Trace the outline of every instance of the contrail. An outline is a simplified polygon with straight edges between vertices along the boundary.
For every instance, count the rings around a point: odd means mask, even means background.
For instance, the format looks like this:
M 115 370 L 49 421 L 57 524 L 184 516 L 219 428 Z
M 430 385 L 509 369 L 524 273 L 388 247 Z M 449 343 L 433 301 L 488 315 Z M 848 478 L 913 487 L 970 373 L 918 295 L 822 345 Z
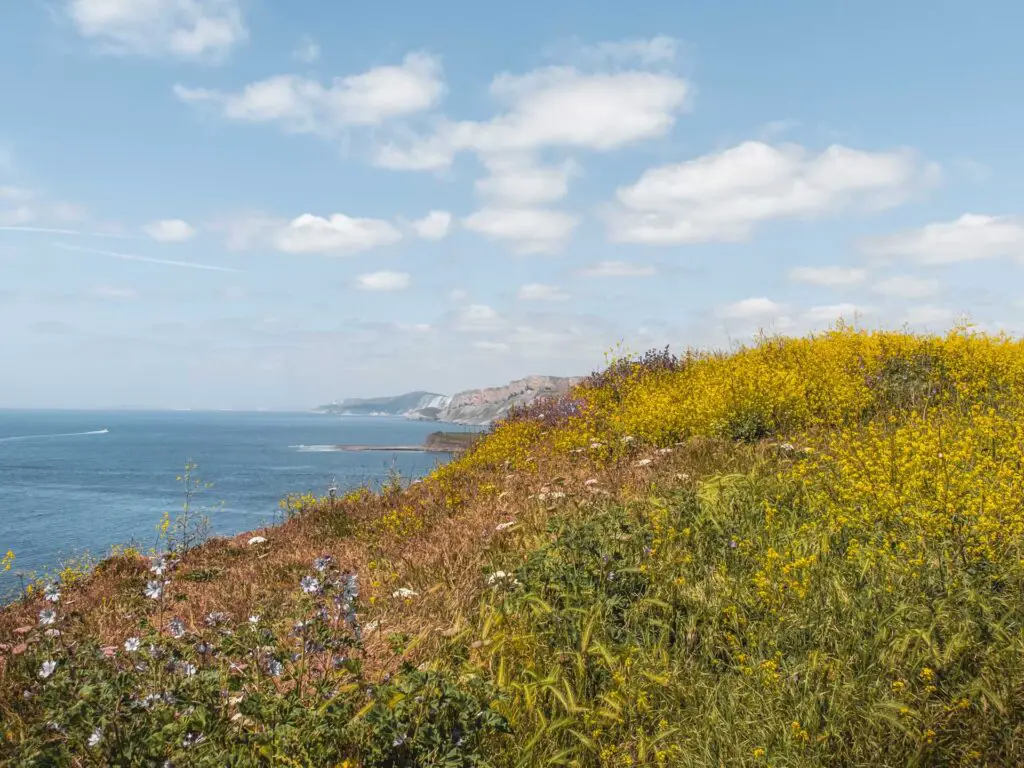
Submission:
M 54 247 L 70 251 L 74 251 L 108 256 L 125 260 L 203 270 L 233 273 L 241 272 L 241 270 L 219 266 L 189 262 L 160 259 L 99 249 L 69 245 L 64 243 L 53 243 Z
M 0 226 L 0 231 L 69 235 L 78 236 L 83 236 L 104 237 L 124 239 L 131 239 L 127 236 L 118 234 L 95 232 L 87 232 L 76 230 L 22 226 Z

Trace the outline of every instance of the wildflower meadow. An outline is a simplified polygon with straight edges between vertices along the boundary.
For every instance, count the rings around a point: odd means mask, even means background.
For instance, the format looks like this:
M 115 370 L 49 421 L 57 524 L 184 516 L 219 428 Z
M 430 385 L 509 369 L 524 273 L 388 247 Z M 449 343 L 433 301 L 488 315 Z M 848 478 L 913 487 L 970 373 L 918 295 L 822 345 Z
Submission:
M 840 327 L 806 339 L 767 337 L 732 351 L 621 355 L 558 400 L 541 401 L 509 415 L 462 456 L 420 480 L 324 498 L 298 497 L 284 501 L 281 524 L 228 539 L 194 535 L 190 523 L 163 522 L 175 535 L 162 552 L 123 551 L 72 577 L 35 582 L 0 612 L 0 759 L 5 765 L 354 766 L 1006 766 L 1024 763 L 1024 341 L 959 327 L 942 337 Z

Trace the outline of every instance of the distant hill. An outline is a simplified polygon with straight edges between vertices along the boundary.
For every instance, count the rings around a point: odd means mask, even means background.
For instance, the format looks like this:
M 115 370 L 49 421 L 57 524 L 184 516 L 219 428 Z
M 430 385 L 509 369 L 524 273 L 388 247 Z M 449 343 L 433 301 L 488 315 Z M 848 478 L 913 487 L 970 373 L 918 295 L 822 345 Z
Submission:
M 321 406 L 315 410 L 325 413 L 337 415 L 387 416 L 400 416 L 411 419 L 471 425 L 485 425 L 501 418 L 513 407 L 528 404 L 541 397 L 560 395 L 581 381 L 582 377 L 560 377 L 536 375 L 513 381 L 503 386 L 463 391 L 451 396 L 419 391 L 397 396 L 360 399 L 352 398 Z

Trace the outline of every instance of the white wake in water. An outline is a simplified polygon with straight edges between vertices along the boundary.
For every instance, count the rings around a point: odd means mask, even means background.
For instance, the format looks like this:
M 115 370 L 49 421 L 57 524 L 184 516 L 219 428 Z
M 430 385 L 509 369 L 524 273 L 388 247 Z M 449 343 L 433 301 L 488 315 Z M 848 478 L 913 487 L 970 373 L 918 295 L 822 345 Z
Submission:
M 0 443 L 7 442 L 70 437 L 74 437 L 109 434 L 109 429 L 100 429 L 91 431 L 72 433 L 49 434 L 0 437 Z
M 288 448 L 302 452 L 341 452 L 342 449 L 334 445 L 293 445 Z

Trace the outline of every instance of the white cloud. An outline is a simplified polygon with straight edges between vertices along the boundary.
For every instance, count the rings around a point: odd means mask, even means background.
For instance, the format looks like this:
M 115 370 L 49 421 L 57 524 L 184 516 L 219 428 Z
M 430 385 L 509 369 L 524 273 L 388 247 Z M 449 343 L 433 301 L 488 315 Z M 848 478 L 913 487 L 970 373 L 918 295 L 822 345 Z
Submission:
M 472 346 L 475 348 L 491 352 L 507 352 L 511 349 L 508 343 L 483 340 L 473 342 Z
M 569 299 L 569 295 L 556 286 L 542 284 L 532 283 L 521 286 L 518 293 L 518 299 L 525 301 L 561 301 Z
M 652 266 L 637 265 L 621 261 L 601 261 L 580 271 L 579 275 L 590 277 L 636 277 L 653 276 L 657 270 Z
M 872 290 L 877 293 L 895 298 L 906 299 L 924 298 L 934 295 L 939 289 L 939 280 L 928 278 L 921 278 L 910 275 L 898 275 L 880 281 L 872 286 Z
M 35 217 L 34 211 L 28 206 L 23 205 L 13 208 L 4 210 L 0 208 L 0 225 L 5 226 L 17 226 L 32 221 Z
M 307 214 L 296 217 L 273 234 L 272 242 L 277 249 L 289 253 L 337 253 L 354 252 L 394 243 L 402 238 L 401 233 L 390 223 L 381 219 L 353 218 L 337 212 L 328 218 Z
M 434 210 L 429 212 L 426 216 L 413 222 L 413 227 L 418 235 L 423 239 L 432 240 L 439 240 L 445 238 L 448 234 L 450 230 L 452 222 L 452 215 L 445 211 Z
M 869 241 L 864 246 L 864 250 L 873 255 L 892 257 L 905 257 L 921 264 L 939 264 L 1004 257 L 1024 258 L 1024 221 L 1018 218 L 990 216 L 967 213 L 952 221 L 929 224 L 919 229 Z
M 821 267 L 800 267 L 790 270 L 789 277 L 792 281 L 827 287 L 836 287 L 852 285 L 861 283 L 867 278 L 867 271 L 862 268 L 856 268 L 836 266 L 825 266 Z
M 406 289 L 410 284 L 410 275 L 406 273 L 389 271 L 380 271 L 361 275 L 357 279 L 356 283 L 359 290 L 374 291 L 394 291 Z
M 785 314 L 788 310 L 787 306 L 763 297 L 754 297 L 721 306 L 716 309 L 716 315 L 720 318 L 734 320 L 755 320 L 779 317 Z
M 513 206 L 528 206 L 554 202 L 561 199 L 567 194 L 569 177 L 576 170 L 573 161 L 566 161 L 558 165 L 544 167 L 536 164 L 532 157 L 518 155 L 486 157 L 482 159 L 490 174 L 475 183 L 477 193 L 503 204 Z
M 487 156 L 532 152 L 546 147 L 579 148 L 608 151 L 642 140 L 663 136 L 672 128 L 677 114 L 684 108 L 690 89 L 685 81 L 673 75 L 636 71 L 614 73 L 584 74 L 571 67 L 551 67 L 519 75 L 500 74 L 492 81 L 491 94 L 508 106 L 506 111 L 486 121 L 447 121 L 440 124 L 434 134 L 390 143 L 380 149 L 376 162 L 384 167 L 417 170 L 446 167 L 459 151 L 471 151 Z
M 449 293 L 448 298 L 452 301 L 458 302 L 465 301 L 469 296 L 468 292 L 462 289 L 452 289 Z
M 97 40 L 109 52 L 157 56 L 167 55 L 187 59 L 221 59 L 236 45 L 244 41 L 248 35 L 237 0 L 68 0 L 67 11 L 81 35 Z
M 277 123 L 290 133 L 310 133 L 330 139 L 349 126 L 371 126 L 428 109 L 436 104 L 444 91 L 438 60 L 423 53 L 409 53 L 400 65 L 381 66 L 359 74 L 336 78 L 326 87 L 316 80 L 296 75 L 280 75 L 248 84 L 241 92 L 229 93 L 207 89 L 194 89 L 176 84 L 174 91 L 178 98 L 189 103 L 211 103 L 219 107 L 225 118 L 239 121 Z
M 938 326 L 950 326 L 957 318 L 956 313 L 950 309 L 931 305 L 920 305 L 907 310 L 903 317 L 904 322 L 909 324 L 934 328 Z
M 824 323 L 831 323 L 841 319 L 851 322 L 855 317 L 869 314 L 875 310 L 871 307 L 849 303 L 840 303 L 838 304 L 811 307 L 803 313 L 803 319 L 815 324 Z
M 579 54 L 581 58 L 598 62 L 621 63 L 634 62 L 647 66 L 675 61 L 680 43 L 674 38 L 662 34 L 649 38 L 634 38 L 617 41 L 608 41 L 580 47 Z
M 503 326 L 503 320 L 497 311 L 487 305 L 473 304 L 465 307 L 456 314 L 455 326 L 458 330 L 469 331 L 484 331 L 495 330 Z
M 180 242 L 188 240 L 196 234 L 196 230 L 184 220 L 178 219 L 169 219 L 154 222 L 144 227 L 144 232 L 154 239 L 164 242 Z
M 928 179 L 931 171 L 921 168 L 907 152 L 871 153 L 834 145 L 817 154 L 794 144 L 775 146 L 756 141 L 749 141 L 724 151 L 681 163 L 648 169 L 635 184 L 617 190 L 617 204 L 609 214 L 610 233 L 615 241 L 654 244 L 743 240 L 759 222 L 777 218 L 816 216 L 854 204 L 878 207 L 901 202 L 915 186 Z
M 514 249 L 522 253 L 555 252 L 570 235 L 578 222 L 574 217 L 562 212 L 535 208 L 484 208 L 465 218 L 462 223 L 466 228 L 491 238 L 509 241 Z
M 321 49 L 318 43 L 309 36 L 304 36 L 299 45 L 293 53 L 294 58 L 306 64 L 312 64 L 319 60 L 321 53 Z

